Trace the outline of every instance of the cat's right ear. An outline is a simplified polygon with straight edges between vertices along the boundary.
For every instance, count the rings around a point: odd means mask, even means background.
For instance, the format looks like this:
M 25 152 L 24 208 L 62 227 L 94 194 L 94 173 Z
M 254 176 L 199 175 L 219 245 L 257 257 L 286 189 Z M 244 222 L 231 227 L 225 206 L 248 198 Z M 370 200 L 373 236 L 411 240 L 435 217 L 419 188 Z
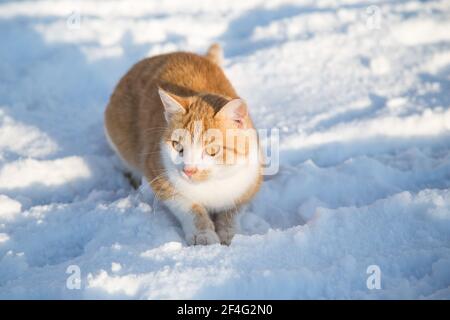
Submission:
M 164 113 L 165 118 L 168 123 L 174 114 L 180 113 L 183 114 L 187 111 L 186 110 L 173 96 L 164 90 L 160 88 L 158 88 L 158 92 L 162 102 L 165 110 Z

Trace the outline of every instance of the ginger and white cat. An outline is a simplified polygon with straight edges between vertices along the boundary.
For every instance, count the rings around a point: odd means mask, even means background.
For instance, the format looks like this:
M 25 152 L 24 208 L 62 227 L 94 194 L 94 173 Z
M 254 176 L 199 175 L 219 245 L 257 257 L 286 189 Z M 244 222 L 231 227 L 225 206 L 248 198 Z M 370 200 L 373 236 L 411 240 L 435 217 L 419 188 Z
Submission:
M 240 207 L 251 199 L 259 189 L 262 179 L 262 171 L 258 141 L 246 104 L 237 94 L 219 66 L 222 52 L 218 45 L 212 45 L 205 56 L 182 52 L 165 54 L 142 60 L 132 67 L 115 88 L 105 112 L 105 132 L 112 147 L 132 171 L 144 176 L 156 194 L 180 221 L 188 244 L 211 244 L 216 243 L 229 244 L 235 233 L 235 217 Z

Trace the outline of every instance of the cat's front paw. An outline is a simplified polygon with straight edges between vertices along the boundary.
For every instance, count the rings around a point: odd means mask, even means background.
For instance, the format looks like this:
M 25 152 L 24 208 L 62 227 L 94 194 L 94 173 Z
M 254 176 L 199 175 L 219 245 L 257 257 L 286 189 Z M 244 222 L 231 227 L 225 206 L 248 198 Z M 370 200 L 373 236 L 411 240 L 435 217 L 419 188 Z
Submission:
M 234 228 L 222 228 L 224 229 L 219 229 L 217 232 L 218 238 L 219 236 L 220 242 L 221 244 L 229 246 L 235 234 L 235 232 Z
M 193 235 L 189 237 L 188 238 L 187 240 L 190 245 L 208 245 L 213 244 L 220 243 L 220 240 L 217 234 L 212 230 L 208 229 L 209 230 L 204 230 L 200 231 Z

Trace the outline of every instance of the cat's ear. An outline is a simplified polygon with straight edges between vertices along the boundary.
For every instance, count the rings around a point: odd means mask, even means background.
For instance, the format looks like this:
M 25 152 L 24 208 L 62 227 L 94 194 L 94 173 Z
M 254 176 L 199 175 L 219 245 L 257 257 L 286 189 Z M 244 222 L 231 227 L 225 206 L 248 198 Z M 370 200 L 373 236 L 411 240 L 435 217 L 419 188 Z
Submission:
M 183 114 L 186 113 L 186 110 L 178 100 L 171 94 L 160 88 L 158 88 L 158 92 L 162 102 L 165 110 L 164 113 L 165 118 L 167 122 L 169 122 L 171 117 L 175 114 L 179 113 Z
M 238 98 L 230 101 L 224 105 L 216 115 L 216 117 L 220 117 L 230 121 L 233 121 L 235 125 L 239 128 L 245 128 L 246 119 L 248 114 L 247 106 L 244 100 Z

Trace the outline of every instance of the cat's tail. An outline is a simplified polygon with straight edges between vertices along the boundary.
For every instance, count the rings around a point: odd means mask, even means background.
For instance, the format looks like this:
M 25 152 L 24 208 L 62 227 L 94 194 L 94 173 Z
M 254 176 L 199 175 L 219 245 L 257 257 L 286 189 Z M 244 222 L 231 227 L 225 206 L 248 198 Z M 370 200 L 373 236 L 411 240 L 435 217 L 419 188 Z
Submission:
M 209 48 L 205 56 L 208 59 L 214 63 L 220 66 L 222 64 L 223 60 L 223 51 L 221 47 L 218 43 L 213 43 Z

